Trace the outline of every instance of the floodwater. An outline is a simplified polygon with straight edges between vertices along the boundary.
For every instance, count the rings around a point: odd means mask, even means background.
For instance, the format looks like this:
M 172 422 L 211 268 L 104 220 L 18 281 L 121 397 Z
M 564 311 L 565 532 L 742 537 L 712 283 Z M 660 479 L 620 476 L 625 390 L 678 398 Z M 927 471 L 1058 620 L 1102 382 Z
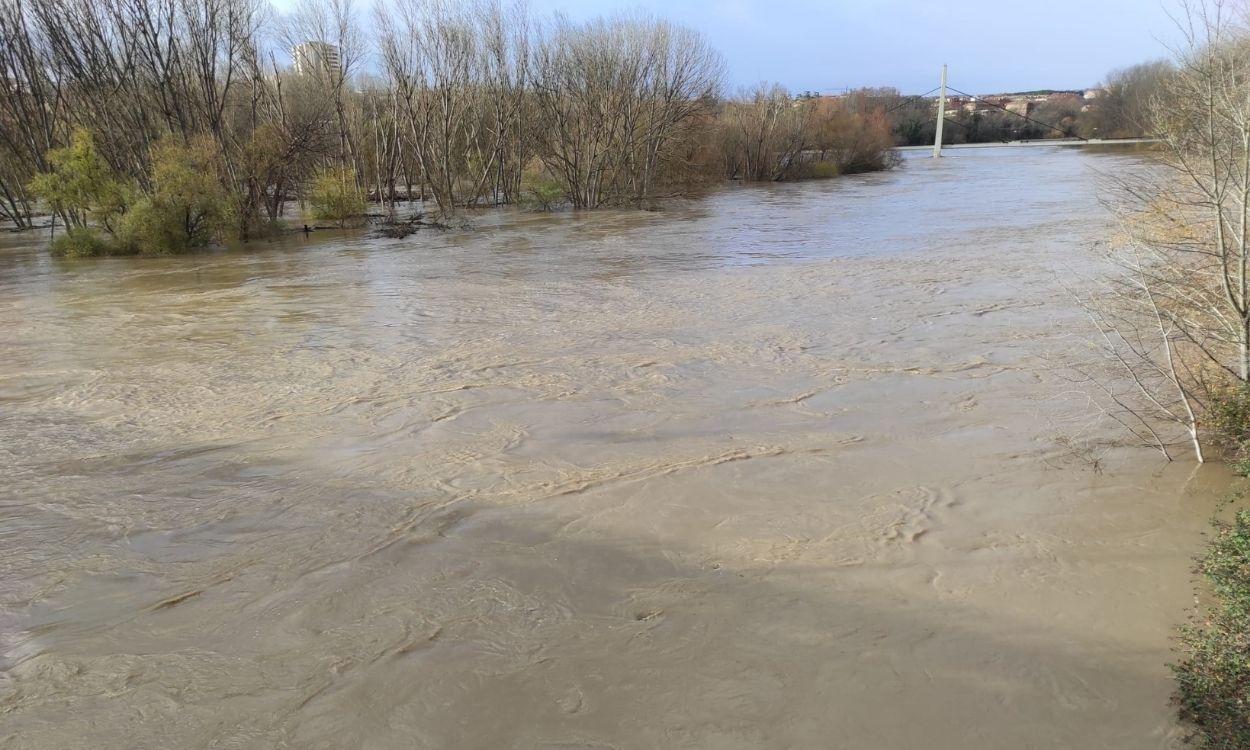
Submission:
M 1097 173 L 1127 168 L 1135 156 L 1068 149 L 1000 149 L 910 159 L 898 172 L 815 183 L 730 189 L 659 212 L 482 215 L 474 231 L 424 232 L 399 241 L 330 234 L 184 258 L 53 261 L 34 235 L 5 236 L 0 252 L 0 746 L 8 748 L 1155 748 L 1181 745 L 1169 704 L 1169 634 L 1192 599 L 1190 560 L 1227 474 L 1139 450 L 1085 451 L 1080 446 L 1115 434 L 1083 419 L 1061 364 L 1081 348 L 1085 325 L 1055 283 L 1055 269 L 1096 270 L 1091 246 L 1111 231 L 1096 198 Z

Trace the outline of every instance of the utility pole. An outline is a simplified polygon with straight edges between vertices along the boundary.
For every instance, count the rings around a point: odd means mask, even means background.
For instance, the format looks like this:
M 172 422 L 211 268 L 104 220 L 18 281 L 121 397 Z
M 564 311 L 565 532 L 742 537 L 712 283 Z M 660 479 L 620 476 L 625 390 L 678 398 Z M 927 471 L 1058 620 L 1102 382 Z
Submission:
M 943 63 L 941 77 L 941 82 L 936 125 L 936 134 L 933 154 L 934 158 L 940 158 L 942 147 L 946 104 L 947 86 L 947 65 Z

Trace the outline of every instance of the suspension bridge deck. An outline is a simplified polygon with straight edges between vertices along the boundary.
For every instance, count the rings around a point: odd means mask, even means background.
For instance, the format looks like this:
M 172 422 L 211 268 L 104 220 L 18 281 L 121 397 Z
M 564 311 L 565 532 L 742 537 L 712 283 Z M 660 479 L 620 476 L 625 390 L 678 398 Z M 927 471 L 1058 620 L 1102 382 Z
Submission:
M 979 148 L 1056 146 L 1091 146 L 1145 144 L 1158 143 L 1159 139 L 1149 138 L 1131 138 L 1129 139 L 1035 139 L 1004 142 L 999 141 L 982 143 L 945 144 L 941 147 L 943 151 L 956 149 Z M 920 145 L 895 147 L 900 151 L 933 151 L 933 145 Z

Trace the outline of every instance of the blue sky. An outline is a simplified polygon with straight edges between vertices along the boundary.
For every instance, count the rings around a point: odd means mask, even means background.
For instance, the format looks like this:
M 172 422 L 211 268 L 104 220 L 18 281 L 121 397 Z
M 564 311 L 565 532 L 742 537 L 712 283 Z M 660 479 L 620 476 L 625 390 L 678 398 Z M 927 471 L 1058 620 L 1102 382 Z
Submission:
M 949 63 L 951 85 L 969 92 L 986 93 L 1043 88 L 1082 88 L 1099 82 L 1109 70 L 1167 55 L 1166 45 L 1178 37 L 1167 11 L 1176 7 L 1176 0 L 530 0 L 531 9 L 537 17 L 559 10 L 576 19 L 638 8 L 703 31 L 726 58 L 731 90 L 761 81 L 779 81 L 792 90 L 833 91 L 847 87 L 892 85 L 907 93 L 921 93 L 937 86 L 941 63 Z M 290 7 L 296 0 L 276 0 L 278 8 Z M 357 0 L 359 7 L 368 7 L 370 0 Z
M 765 80 L 779 81 L 793 90 L 825 90 L 872 85 L 893 85 L 908 93 L 921 93 L 937 86 L 941 63 L 949 63 L 951 84 L 978 93 L 1041 88 L 1079 88 L 1097 83 L 1111 69 L 1167 55 L 1166 45 L 1178 36 L 1167 11 L 1176 7 L 1167 0 L 819 0 L 644 0 L 637 2 L 606 0 L 531 0 L 531 7 L 539 14 L 558 9 L 577 19 L 619 9 L 642 8 L 703 31 L 726 58 L 731 85 L 738 86 Z

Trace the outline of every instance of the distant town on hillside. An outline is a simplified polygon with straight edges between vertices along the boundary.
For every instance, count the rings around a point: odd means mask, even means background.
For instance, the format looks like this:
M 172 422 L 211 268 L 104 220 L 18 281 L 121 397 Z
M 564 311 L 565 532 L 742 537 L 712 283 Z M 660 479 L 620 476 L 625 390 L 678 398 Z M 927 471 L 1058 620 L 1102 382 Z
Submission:
M 1084 89 L 1042 89 L 1016 92 L 976 93 L 947 88 L 946 123 L 952 126 L 944 129 L 944 142 L 951 144 L 1040 139 L 1131 138 L 1149 136 L 1146 111 L 1150 99 L 1172 68 L 1165 62 L 1149 62 L 1111 72 L 1104 83 Z M 806 91 L 796 95 L 796 102 L 818 102 L 859 111 L 876 111 L 887 117 L 897 145 L 919 145 L 934 142 L 939 94 L 904 95 L 892 87 L 873 87 L 830 93 Z

